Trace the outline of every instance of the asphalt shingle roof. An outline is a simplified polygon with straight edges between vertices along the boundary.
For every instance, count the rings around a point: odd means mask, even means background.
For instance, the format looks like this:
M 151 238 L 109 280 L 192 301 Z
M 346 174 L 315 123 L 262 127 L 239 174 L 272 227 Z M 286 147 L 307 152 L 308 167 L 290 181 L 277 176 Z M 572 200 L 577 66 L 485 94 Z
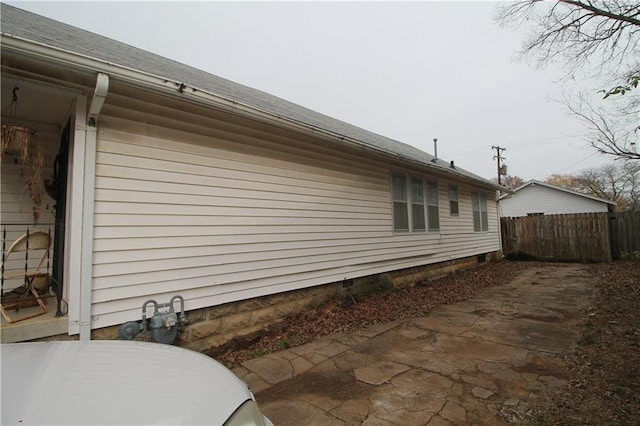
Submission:
M 35 14 L 1 3 L 1 35 L 21 39 L 149 74 L 169 80 L 181 82 L 186 85 L 275 116 L 281 117 L 352 140 L 361 145 L 421 164 L 429 168 L 442 170 L 479 181 L 486 185 L 496 186 L 486 179 L 458 167 L 451 169 L 448 162 L 441 160 L 433 161 L 434 157 L 412 146 L 380 135 L 325 115 L 253 88 L 248 87 L 198 69 L 102 36 Z

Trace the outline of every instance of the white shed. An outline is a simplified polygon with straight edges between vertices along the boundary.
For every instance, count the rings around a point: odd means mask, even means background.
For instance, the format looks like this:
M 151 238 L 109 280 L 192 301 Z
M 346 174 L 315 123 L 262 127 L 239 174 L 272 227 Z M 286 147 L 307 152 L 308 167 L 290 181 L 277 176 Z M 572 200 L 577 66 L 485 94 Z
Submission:
M 606 212 L 614 211 L 616 203 L 608 200 L 592 196 L 535 180 L 532 180 L 515 189 L 512 194 L 503 195 L 499 199 L 500 217 L 514 217 L 543 215 Z

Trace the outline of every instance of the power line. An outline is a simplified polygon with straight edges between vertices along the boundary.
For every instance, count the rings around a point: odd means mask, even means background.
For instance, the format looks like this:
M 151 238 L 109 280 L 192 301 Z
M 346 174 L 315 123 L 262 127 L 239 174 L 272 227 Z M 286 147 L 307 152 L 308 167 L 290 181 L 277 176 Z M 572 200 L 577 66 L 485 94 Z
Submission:
M 575 135 L 569 135 L 565 136 L 560 136 L 536 139 L 522 140 L 514 142 L 512 141 L 509 142 L 510 145 L 516 145 L 522 147 L 526 147 L 522 149 L 535 148 L 546 145 L 557 144 L 556 140 L 563 139 L 579 139 L 583 140 L 585 138 L 583 136 Z M 471 154 L 478 153 L 482 152 L 485 148 L 480 147 L 475 149 L 466 149 L 463 151 L 458 151 L 447 156 L 454 159 L 462 155 L 466 155 Z M 575 146 L 569 145 L 570 148 Z
M 597 154 L 600 152 L 596 151 L 584 158 L 569 166 L 562 170 L 562 172 L 566 172 L 565 171 L 570 169 L 578 164 L 579 164 L 583 162 Z
M 566 135 L 543 138 L 532 139 L 516 141 L 510 141 L 510 144 L 515 145 L 521 145 L 536 144 L 540 142 L 546 141 L 553 141 L 561 139 L 583 139 L 588 135 Z M 548 143 L 554 143 L 550 142 Z

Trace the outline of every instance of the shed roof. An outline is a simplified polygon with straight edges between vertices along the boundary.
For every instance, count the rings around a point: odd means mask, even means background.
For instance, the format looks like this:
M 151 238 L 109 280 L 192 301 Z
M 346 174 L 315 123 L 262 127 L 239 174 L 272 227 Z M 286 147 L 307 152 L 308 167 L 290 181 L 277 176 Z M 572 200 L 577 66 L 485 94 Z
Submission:
M 479 184 L 496 189 L 504 189 L 489 180 L 439 159 L 412 146 L 377 134 L 317 112 L 269 94 L 129 45 L 2 3 L 1 8 L 1 31 L 2 36 L 21 40 L 56 50 L 74 54 L 82 57 L 175 81 L 215 96 L 269 115 L 275 118 L 285 118 L 296 123 L 349 140 L 363 147 L 394 156 L 399 159 L 475 181 Z

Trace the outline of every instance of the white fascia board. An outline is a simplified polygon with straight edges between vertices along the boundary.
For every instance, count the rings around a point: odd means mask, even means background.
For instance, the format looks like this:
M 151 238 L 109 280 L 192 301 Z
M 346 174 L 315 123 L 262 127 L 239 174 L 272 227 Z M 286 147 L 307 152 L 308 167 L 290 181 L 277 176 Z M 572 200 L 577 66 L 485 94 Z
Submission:
M 136 87 L 162 93 L 197 104 L 273 124 L 305 134 L 327 138 L 335 142 L 378 154 L 394 160 L 399 160 L 423 168 L 431 169 L 435 172 L 449 175 L 455 179 L 470 182 L 477 186 L 489 188 L 496 190 L 509 191 L 504 187 L 482 180 L 478 180 L 444 167 L 440 168 L 402 155 L 373 146 L 365 142 L 358 140 L 263 110 L 217 95 L 195 87 L 186 86 L 183 82 L 170 80 L 166 78 L 69 51 L 53 47 L 11 35 L 2 34 L 2 50 L 11 50 L 24 54 L 37 57 L 46 61 L 57 64 L 63 64 L 90 72 L 101 72 L 109 75 L 111 79 L 122 81 Z

